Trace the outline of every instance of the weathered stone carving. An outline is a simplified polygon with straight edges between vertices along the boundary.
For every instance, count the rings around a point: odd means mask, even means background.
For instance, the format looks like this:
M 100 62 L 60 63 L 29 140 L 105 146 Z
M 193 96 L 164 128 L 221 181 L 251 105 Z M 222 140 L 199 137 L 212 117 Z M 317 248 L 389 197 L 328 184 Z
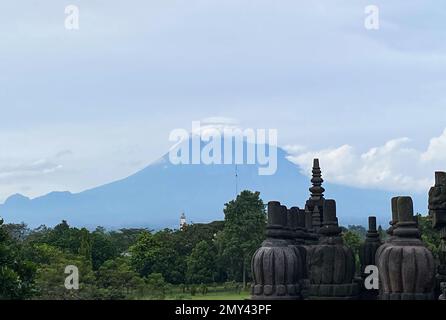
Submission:
M 361 277 L 355 278 L 355 260 L 352 250 L 344 246 L 336 214 L 336 204 L 334 200 L 325 200 L 324 195 L 323 181 L 318 159 L 313 160 L 311 196 L 305 203 L 305 210 L 294 207 L 289 209 L 277 202 L 269 202 L 268 207 L 268 215 L 267 238 L 253 256 L 252 265 L 254 280 L 252 299 L 356 299 L 367 275 L 364 267 L 375 264 L 379 271 L 379 292 L 372 290 L 362 290 L 361 299 L 375 299 L 377 294 L 384 300 L 409 300 L 416 299 L 425 300 L 434 298 L 435 263 L 432 254 L 422 242 L 418 225 L 418 217 L 414 216 L 411 197 L 396 197 L 391 200 L 392 214 L 387 240 L 382 244 L 376 226 L 376 217 L 369 217 L 369 227 L 365 242 L 360 249 Z M 442 293 L 439 299 L 446 299 L 446 172 L 436 172 L 435 186 L 429 190 L 429 213 L 432 218 L 434 228 L 439 230 L 442 241 L 440 251 L 440 264 L 437 275 Z
M 440 285 L 440 289 L 442 293 L 441 294 L 439 297 L 439 300 L 446 300 L 446 282 L 441 282 Z
M 252 260 L 252 267 L 254 282 L 252 289 L 252 299 L 277 299 L 281 300 L 300 299 L 300 281 L 304 273 L 303 258 L 298 248 L 292 243 L 294 235 L 292 231 L 293 222 L 288 223 L 288 218 L 289 214 L 287 208 L 278 202 L 268 202 L 268 223 L 266 233 L 267 239 L 263 242 L 261 247 L 254 253 Z
M 307 200 L 306 205 L 306 209 L 312 213 L 312 227 L 313 231 L 317 234 L 322 225 L 324 200 L 324 194 L 323 194 L 325 190 L 322 186 L 323 181 L 319 164 L 319 159 L 313 159 L 312 177 L 311 181 L 312 185 L 309 189 L 311 193 L 309 200 Z
M 297 207 L 293 207 L 288 210 L 288 222 L 289 226 L 293 233 L 293 243 L 298 244 L 304 244 L 306 238 L 305 227 L 305 218 L 304 214 L 302 214 L 300 209 Z
M 397 205 L 398 197 L 393 197 L 391 200 L 391 205 L 392 219 L 389 223 L 390 227 L 385 231 L 388 235 L 388 237 L 384 243 L 378 249 L 375 255 L 375 262 L 378 259 L 382 251 L 392 242 L 395 237 L 394 238 L 393 232 L 398 222 L 398 210 Z M 381 283 L 380 286 L 381 288 Z
M 307 250 L 306 240 L 308 239 L 308 235 L 305 228 L 305 212 L 297 207 L 293 207 L 288 210 L 288 218 L 291 219 L 293 226 L 292 228 L 294 232 L 294 240 L 292 243 L 299 252 L 302 260 L 302 273 L 301 278 L 299 282 L 301 290 L 301 295 L 303 299 L 307 295 L 308 283 L 307 279 L 308 275 L 307 266 L 306 260 Z
M 420 233 L 417 227 L 414 219 L 412 198 L 408 197 L 397 197 L 392 200 L 392 207 L 398 214 L 397 222 L 392 231 L 393 238 L 381 247 L 379 251 L 376 255 L 376 263 L 379 269 L 380 285 L 380 299 L 387 300 L 429 300 L 433 298 L 434 275 L 434 260 L 432 254 L 420 240 Z
M 377 249 L 382 245 L 379 234 L 376 227 L 376 217 L 372 216 L 368 220 L 368 230 L 366 236 L 365 242 L 361 245 L 359 254 L 361 263 L 361 273 L 363 273 L 366 266 L 375 264 L 375 256 Z
M 310 245 L 317 244 L 318 240 L 318 235 L 314 232 L 313 225 L 313 214 L 309 209 L 307 205 L 306 204 L 304 212 L 305 222 L 305 227 L 306 235 L 305 244 Z
M 370 265 L 375 265 L 375 256 L 378 249 L 382 243 L 378 232 L 376 226 L 376 217 L 372 216 L 368 220 L 368 230 L 366 236 L 365 242 L 361 245 L 359 253 L 361 265 L 361 278 L 362 280 L 361 285 L 363 290 L 361 295 L 363 299 L 375 299 L 378 294 L 378 290 L 367 290 L 364 286 L 364 282 L 366 278 L 369 274 L 365 274 L 365 268 Z
M 308 263 L 310 285 L 309 290 L 309 299 L 356 299 L 359 292 L 359 288 L 357 283 L 353 283 L 353 279 L 355 272 L 355 262 L 352 250 L 344 245 L 341 235 L 341 229 L 338 225 L 338 221 L 336 215 L 336 204 L 334 200 L 325 200 L 323 210 L 323 224 L 319 231 L 320 237 L 318 245 L 311 246 L 307 255 Z
M 291 240 L 290 244 L 295 246 L 299 251 L 303 260 L 303 264 L 305 265 L 305 261 L 306 251 L 303 246 L 305 242 L 307 236 L 305 230 L 305 217 L 303 212 L 297 207 L 293 207 L 288 210 L 288 224 L 292 232 Z
M 446 281 L 446 172 L 435 172 L 435 185 L 429 190 L 429 214 L 432 219 L 433 227 L 439 231 L 441 240 L 439 256 L 440 262 L 437 271 L 437 279 L 443 292 L 439 299 L 445 300 L 446 294 L 445 295 Z
M 387 232 L 389 236 L 389 241 L 393 239 L 394 234 L 393 232 L 398 222 L 398 198 L 400 197 L 393 197 L 391 200 L 391 205 L 392 219 L 389 223 L 390 226 Z

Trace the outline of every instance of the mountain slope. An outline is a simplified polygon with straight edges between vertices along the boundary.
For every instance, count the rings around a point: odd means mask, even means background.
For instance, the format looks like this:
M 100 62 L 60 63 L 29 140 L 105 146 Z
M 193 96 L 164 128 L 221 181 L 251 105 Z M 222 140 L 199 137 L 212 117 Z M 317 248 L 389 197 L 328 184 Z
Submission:
M 55 225 L 65 218 L 71 225 L 94 227 L 99 225 L 107 227 L 143 226 L 151 228 L 162 228 L 166 227 L 177 228 L 180 214 L 184 210 L 189 222 L 204 222 L 223 219 L 223 204 L 234 198 L 236 192 L 235 165 L 172 165 L 167 154 L 159 161 L 124 179 L 75 194 L 68 192 L 53 192 L 41 197 L 30 199 L 20 195 L 12 195 L 0 208 L 0 215 L 8 222 L 25 222 L 34 227 L 43 224 L 50 226 Z M 288 206 L 303 206 L 309 194 L 310 179 L 300 173 L 298 167 L 286 159 L 286 153 L 279 148 L 277 171 L 275 175 L 267 176 L 259 176 L 257 165 L 238 165 L 238 190 L 248 189 L 261 192 L 261 196 L 264 201 L 277 200 Z M 366 224 L 367 216 L 373 214 L 377 216 L 380 224 L 386 227 L 390 217 L 390 203 L 391 193 L 383 191 L 361 189 L 325 183 L 325 197 L 336 199 L 338 206 L 338 215 L 341 224 Z M 414 195 L 416 210 L 426 212 L 427 195 Z M 330 166 L 321 159 L 322 174 L 325 166 Z

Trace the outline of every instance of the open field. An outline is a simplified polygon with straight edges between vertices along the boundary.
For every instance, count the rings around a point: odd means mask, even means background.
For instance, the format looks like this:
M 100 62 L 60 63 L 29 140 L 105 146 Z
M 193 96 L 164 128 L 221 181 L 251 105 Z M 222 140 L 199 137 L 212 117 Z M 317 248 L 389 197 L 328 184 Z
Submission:
M 240 290 L 240 288 L 229 287 L 222 285 L 210 286 L 206 287 L 207 292 L 203 294 L 202 290 L 198 287 L 194 290 L 194 294 L 191 293 L 191 288 L 184 289 L 179 286 L 171 286 L 165 291 L 164 295 L 159 293 L 154 295 L 148 294 L 144 295 L 142 299 L 154 299 L 177 300 L 244 300 L 250 297 L 250 289 Z
M 221 292 L 209 293 L 205 295 L 199 294 L 193 296 L 189 295 L 179 296 L 167 296 L 166 300 L 167 299 L 172 300 L 178 299 L 179 300 L 244 300 L 249 298 L 250 294 L 246 291 L 242 291 L 241 293 L 229 292 Z M 178 298 L 181 297 L 181 299 Z

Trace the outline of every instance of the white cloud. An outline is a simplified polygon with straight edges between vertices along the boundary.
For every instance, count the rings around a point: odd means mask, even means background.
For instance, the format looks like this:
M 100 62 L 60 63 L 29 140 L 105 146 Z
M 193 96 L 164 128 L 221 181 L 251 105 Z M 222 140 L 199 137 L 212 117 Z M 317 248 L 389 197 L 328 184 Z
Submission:
M 27 163 L 19 164 L 15 165 L 5 164 L 0 164 L 0 181 L 6 179 L 12 178 L 19 179 L 30 176 L 47 174 L 55 171 L 58 169 L 62 168 L 62 165 L 54 163 L 50 160 L 46 159 L 40 159 Z
M 383 145 L 371 148 L 367 151 L 362 153 L 357 151 L 355 147 L 346 144 L 336 148 L 330 148 L 313 151 L 307 151 L 300 146 L 296 149 L 291 146 L 284 148 L 289 154 L 288 159 L 300 166 L 302 173 L 311 172 L 312 158 L 320 158 L 325 180 L 339 184 L 367 188 L 374 188 L 392 191 L 426 192 L 433 183 L 435 171 L 446 170 L 446 163 L 442 163 L 446 158 L 446 130 L 439 136 L 431 139 L 425 151 L 410 147 L 410 139 L 406 137 L 390 140 Z
M 232 130 L 240 129 L 238 120 L 232 118 L 222 117 L 209 117 L 196 122 L 197 127 L 192 127 L 191 134 L 196 135 L 200 135 L 204 136 L 209 135 L 216 131 L 223 135 L 227 131 L 233 132 Z
M 446 160 L 446 128 L 439 137 L 432 138 L 426 151 L 422 155 L 422 160 L 426 162 L 437 161 L 442 161 Z
M 404 150 L 408 142 L 361 153 L 354 147 L 360 144 L 377 145 L 391 137 L 408 136 L 427 139 L 444 127 L 446 53 L 444 37 L 445 14 L 435 1 L 411 2 L 378 0 L 374 2 L 382 10 L 380 31 L 368 32 L 363 25 L 365 1 L 242 1 L 149 1 L 137 0 L 130 6 L 121 1 L 110 0 L 106 6 L 94 1 L 81 1 L 81 26 L 79 32 L 70 32 L 64 29 L 64 7 L 56 0 L 49 0 L 31 7 L 26 0 L 1 1 L 2 21 L 0 51 L 0 102 L 0 164 L 29 164 L 38 159 L 47 159 L 64 167 L 44 176 L 35 175 L 0 183 L 0 202 L 11 194 L 24 191 L 27 196 L 34 197 L 55 190 L 80 191 L 128 176 L 163 155 L 171 144 L 167 137 L 173 128 L 190 128 L 191 121 L 214 115 L 235 118 L 252 128 L 279 128 L 279 143 L 307 144 L 311 132 L 309 150 L 297 145 L 291 155 L 302 155 L 323 148 L 328 140 L 331 145 L 342 147 L 324 151 L 332 157 L 333 166 L 325 165 L 337 180 L 352 184 L 359 180 L 365 185 L 390 188 L 419 183 L 423 177 L 431 177 L 431 168 L 440 169 L 446 156 L 442 151 L 446 137 L 435 138 L 424 152 Z M 207 129 L 237 126 L 230 118 L 213 117 L 201 122 Z M 398 154 L 402 163 L 385 161 L 390 154 Z M 415 173 L 405 163 L 417 163 Z M 59 157 L 53 156 L 60 150 L 71 150 L 72 154 L 62 152 Z M 397 180 L 389 184 L 389 174 Z M 373 178 L 356 177 L 360 173 Z M 416 181 L 405 181 L 411 176 Z
M 3 152 L 0 156 L 0 204 L 12 194 L 21 193 L 31 198 L 37 197 L 53 191 L 62 191 L 79 192 L 126 177 L 143 168 L 166 152 L 169 144 L 168 138 L 168 128 L 163 128 L 158 123 L 147 127 L 147 118 L 131 120 L 132 127 L 126 123 L 92 123 L 76 124 L 56 123 L 49 126 L 38 126 L 25 129 L 9 130 L 2 128 L 0 132 L 0 148 Z

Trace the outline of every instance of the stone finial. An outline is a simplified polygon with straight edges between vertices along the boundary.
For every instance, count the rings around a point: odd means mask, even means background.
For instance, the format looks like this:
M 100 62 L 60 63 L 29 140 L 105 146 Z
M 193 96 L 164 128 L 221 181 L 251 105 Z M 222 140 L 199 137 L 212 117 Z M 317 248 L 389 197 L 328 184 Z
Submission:
M 375 241 L 377 238 L 379 242 L 380 241 L 379 239 L 380 235 L 377 229 L 377 221 L 375 216 L 369 216 L 368 219 L 368 229 L 366 235 L 366 242 L 369 241 Z M 374 258 L 373 261 L 374 263 Z
M 289 210 L 278 202 L 268 202 L 268 222 L 266 235 L 267 237 L 260 248 L 254 253 L 251 264 L 254 283 L 252 287 L 252 293 L 251 298 L 262 300 L 267 299 L 288 300 L 301 298 L 301 291 L 300 280 L 305 273 L 304 266 L 304 258 L 299 250 L 296 246 L 290 244 L 290 230 L 294 225 L 294 210 Z
M 307 237 L 305 241 L 306 244 L 316 244 L 318 240 L 318 235 L 313 225 L 313 212 L 311 212 L 308 205 L 305 205 L 305 209 L 301 211 L 303 216 L 304 216 L 305 220 L 305 225 L 306 237 Z
M 287 208 L 276 201 L 270 201 L 268 204 L 268 221 L 266 229 L 266 233 L 267 237 L 274 238 L 290 238 L 290 231 L 288 227 L 288 219 Z
M 393 197 L 391 200 L 392 219 L 391 222 L 392 224 L 396 224 L 398 221 L 398 198 L 400 197 Z
M 398 199 L 400 197 L 393 197 L 391 200 L 391 206 L 392 218 L 390 222 L 389 223 L 390 227 L 386 231 L 389 236 L 393 236 L 393 232 L 398 221 L 398 205 L 397 207 Z
M 435 172 L 435 185 L 429 189 L 429 215 L 432 217 L 433 227 L 437 229 L 440 229 L 446 226 L 446 172 Z
M 414 216 L 413 203 L 412 198 L 407 196 L 401 196 L 403 197 L 398 197 L 397 204 L 398 217 L 398 221 L 394 230 L 392 234 L 402 237 L 409 237 L 416 238 L 420 237 L 420 233 L 417 226 L 417 223 Z
M 321 225 L 321 215 L 319 209 L 320 208 L 316 205 L 313 210 L 312 215 L 312 225 L 313 227 L 316 232 L 318 231 Z
M 324 201 L 323 214 L 323 224 L 319 231 L 321 236 L 317 245 L 312 246 L 307 253 L 308 271 L 310 283 L 309 288 L 309 299 L 356 299 L 359 292 L 359 288 L 358 284 L 353 282 L 353 278 L 355 273 L 355 260 L 352 250 L 343 244 L 341 233 L 341 229 L 339 228 L 336 213 L 336 201 L 328 199 Z
M 440 283 L 443 289 L 443 293 L 439 299 L 446 300 L 446 293 L 444 289 L 446 288 L 446 172 L 435 172 L 435 185 L 429 189 L 429 214 L 432 219 L 432 225 L 439 233 L 441 241 L 440 248 L 438 255 L 439 259 L 439 264 L 437 268 L 437 279 Z
M 283 215 L 282 208 L 280 202 L 274 201 L 270 201 L 268 204 L 268 224 L 271 226 L 282 226 L 286 225 L 286 215 Z
M 308 188 L 311 193 L 311 200 L 319 200 L 323 198 L 323 194 L 325 190 L 322 186 L 323 181 L 319 164 L 319 159 L 314 159 L 313 161 L 312 176 L 311 183 L 312 181 L 312 187 Z
M 378 291 L 366 289 L 363 284 L 365 280 L 369 274 L 365 274 L 365 268 L 370 265 L 375 265 L 376 254 L 382 243 L 381 242 L 379 233 L 376 227 L 376 217 L 371 215 L 368 219 L 368 229 L 364 243 L 361 244 L 359 252 L 359 256 L 361 265 L 361 277 L 363 281 L 362 286 L 363 289 L 361 293 L 362 298 L 368 300 L 372 299 L 373 301 L 378 295 Z
M 301 227 L 299 223 L 300 223 L 299 219 L 300 215 L 300 209 L 297 207 L 293 207 L 289 209 L 288 210 L 287 215 L 287 219 L 288 227 L 290 232 L 290 236 L 292 243 L 300 243 L 304 242 L 305 237 L 304 232 L 304 227 Z
M 438 186 L 446 186 L 446 172 L 437 171 L 436 173 L 435 171 L 435 185 Z
M 397 206 L 398 204 L 398 221 L 399 223 L 408 222 L 414 221 L 414 217 L 413 202 L 411 197 L 405 196 L 403 197 L 398 197 Z
M 380 298 L 386 300 L 428 300 L 433 299 L 434 277 L 434 259 L 429 249 L 424 245 L 420 239 L 420 234 L 415 222 L 413 212 L 413 203 L 411 197 L 398 197 L 396 201 L 396 209 L 398 213 L 398 221 L 393 232 L 393 239 L 386 244 L 380 247 L 380 253 L 376 255 L 376 263 L 380 272 Z
M 337 225 L 338 221 L 337 222 L 336 209 L 336 204 L 335 200 L 329 199 L 327 200 L 326 200 L 324 205 L 323 224 L 326 225 Z
M 376 216 L 368 216 L 368 229 L 366 234 L 366 238 L 364 243 L 361 247 L 365 250 L 362 254 L 361 258 L 361 248 L 360 252 L 361 264 L 364 268 L 368 265 L 375 265 L 375 254 L 378 248 L 381 244 L 379 232 L 377 231 L 376 224 Z
M 305 205 L 305 227 L 309 233 L 310 232 L 313 230 L 312 217 L 312 213 L 309 209 L 308 205 Z
M 306 227 L 306 218 L 305 211 L 299 209 L 298 216 L 298 227 L 302 229 L 305 229 Z
M 379 258 L 381 254 L 388 245 L 396 238 L 394 235 L 394 231 L 398 222 L 398 198 L 400 197 L 393 197 L 391 200 L 391 220 L 389 223 L 390 227 L 386 230 L 386 232 L 389 236 L 383 244 L 377 249 L 376 254 L 376 264 L 378 264 Z
M 336 214 L 336 204 L 335 200 L 330 199 L 326 199 L 324 203 L 323 214 L 323 223 L 321 228 L 319 231 L 322 235 L 329 236 L 339 236 L 341 232 L 341 230 L 338 225 L 338 220 Z
M 298 224 L 299 212 L 299 208 L 297 207 L 293 207 L 289 209 L 288 210 L 287 214 L 288 226 L 289 228 L 294 231 L 295 230 L 299 227 Z
M 376 225 L 376 217 L 374 216 L 369 216 L 368 221 L 369 229 L 368 231 L 373 233 L 377 232 Z
M 305 240 L 306 236 L 305 229 L 305 213 L 297 207 L 291 207 L 288 211 L 288 223 L 294 233 L 294 239 L 296 243 L 301 243 Z

